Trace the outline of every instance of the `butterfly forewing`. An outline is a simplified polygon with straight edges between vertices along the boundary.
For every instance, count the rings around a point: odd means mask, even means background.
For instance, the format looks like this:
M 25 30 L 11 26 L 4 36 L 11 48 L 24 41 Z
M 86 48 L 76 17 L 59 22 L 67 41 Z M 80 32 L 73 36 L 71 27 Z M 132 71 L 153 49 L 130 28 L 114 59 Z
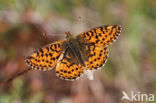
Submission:
M 81 38 L 83 39 L 82 42 L 85 42 L 96 45 L 97 46 L 101 46 L 103 47 L 108 45 L 117 39 L 121 31 L 121 27 L 118 25 L 106 25 L 98 27 L 97 27 L 90 30 L 82 33 L 75 37 L 77 38 Z
M 26 58 L 26 62 L 28 65 L 29 66 L 34 69 L 38 70 L 42 70 L 44 71 L 49 70 L 53 68 L 54 68 L 57 62 L 59 57 L 63 51 L 64 49 L 62 45 L 65 41 L 58 41 L 60 42 L 56 42 L 48 45 L 36 51 L 32 54 Z

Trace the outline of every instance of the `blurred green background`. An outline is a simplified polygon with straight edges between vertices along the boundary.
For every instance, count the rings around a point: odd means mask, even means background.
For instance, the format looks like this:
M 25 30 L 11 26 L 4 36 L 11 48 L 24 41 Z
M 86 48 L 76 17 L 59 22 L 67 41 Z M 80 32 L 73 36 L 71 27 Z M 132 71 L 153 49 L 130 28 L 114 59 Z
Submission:
M 121 25 L 123 29 L 119 38 L 113 45 L 109 46 L 109 58 L 103 69 L 94 72 L 94 80 L 90 81 L 84 76 L 74 82 L 70 82 L 62 80 L 55 75 L 55 69 L 47 72 L 35 71 L 31 71 L 13 80 L 12 82 L 0 87 L 0 103 L 126 103 L 129 101 L 121 101 L 122 91 L 124 91 L 130 95 L 131 91 L 151 94 L 155 94 L 155 100 L 156 98 L 156 0 L 0 0 L 0 82 L 8 78 L 18 72 L 28 68 L 24 61 L 26 56 L 30 54 L 35 50 L 49 43 L 59 40 L 65 39 L 65 32 L 69 31 L 75 35 L 91 28 L 108 24 L 117 24 Z M 142 102 L 145 103 L 155 103 L 153 102 Z M 42 35 L 46 32 L 46 36 Z

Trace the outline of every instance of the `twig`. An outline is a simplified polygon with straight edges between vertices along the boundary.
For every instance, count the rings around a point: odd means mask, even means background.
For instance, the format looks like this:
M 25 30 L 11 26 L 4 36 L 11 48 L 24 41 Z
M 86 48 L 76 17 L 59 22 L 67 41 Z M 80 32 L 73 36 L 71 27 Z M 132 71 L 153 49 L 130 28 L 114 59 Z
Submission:
M 18 73 L 17 73 L 9 78 L 10 79 L 5 80 L 1 82 L 0 83 L 0 87 L 6 84 L 7 83 L 11 82 L 11 81 L 17 77 L 22 75 L 26 73 L 30 70 L 32 69 L 26 69 L 22 71 Z

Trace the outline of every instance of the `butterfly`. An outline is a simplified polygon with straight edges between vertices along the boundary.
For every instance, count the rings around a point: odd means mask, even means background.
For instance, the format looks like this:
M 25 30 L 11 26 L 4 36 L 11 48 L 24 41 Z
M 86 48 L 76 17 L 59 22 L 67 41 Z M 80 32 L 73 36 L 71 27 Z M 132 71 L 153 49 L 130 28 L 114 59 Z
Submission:
M 66 40 L 63 40 L 52 43 L 45 46 L 39 49 L 32 54 L 27 57 L 25 61 L 27 65 L 36 70 L 40 70 L 45 71 L 55 68 L 56 75 L 62 79 L 71 81 L 76 80 L 83 75 L 84 71 L 89 70 L 97 70 L 99 69 L 105 64 L 108 57 L 108 50 L 107 46 L 114 42 L 118 37 L 121 31 L 121 26 L 117 25 L 105 25 L 103 26 L 97 27 L 87 31 L 81 33 L 76 36 L 73 36 L 70 32 L 66 32 Z

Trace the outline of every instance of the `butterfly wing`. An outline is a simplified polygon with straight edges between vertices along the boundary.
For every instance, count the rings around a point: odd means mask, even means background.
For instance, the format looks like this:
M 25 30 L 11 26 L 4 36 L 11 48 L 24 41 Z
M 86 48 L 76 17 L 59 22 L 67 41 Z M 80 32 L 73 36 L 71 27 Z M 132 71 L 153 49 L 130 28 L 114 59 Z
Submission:
M 72 52 L 71 50 L 67 49 L 63 52 L 65 53 L 62 53 L 57 63 L 56 70 L 56 75 L 62 79 L 68 80 L 71 81 L 78 79 L 83 74 L 84 70 L 82 66 L 78 61 L 75 56 Z
M 55 42 L 44 47 L 34 52 L 34 53 L 27 57 L 25 61 L 26 61 L 27 65 L 34 69 L 38 70 L 42 70 L 44 71 L 49 70 L 55 67 L 56 63 L 57 63 L 58 59 L 63 51 L 64 50 L 63 45 L 63 43 L 66 41 L 57 41 L 59 42 Z
M 86 51 L 88 51 L 88 59 L 89 60 L 85 61 L 86 69 L 89 70 L 95 70 L 99 69 L 105 64 L 108 57 L 108 51 L 107 47 L 104 47 L 92 46 L 87 47 L 90 48 Z
M 77 36 L 75 37 L 77 38 L 81 38 L 82 40 L 81 42 L 92 44 L 96 45 L 97 46 L 101 46 L 103 47 L 108 45 L 117 39 L 121 31 L 121 27 L 118 25 L 106 25 L 98 27 L 97 27 L 88 31 L 81 33 Z
M 103 66 L 105 64 L 108 57 L 108 52 L 107 45 L 111 44 L 114 41 L 118 38 L 119 34 L 121 31 L 121 27 L 118 25 L 106 25 L 102 26 L 99 26 L 101 27 L 94 28 L 88 31 L 82 33 L 75 37 L 79 40 L 80 40 L 80 44 L 82 45 L 86 45 L 85 48 L 82 46 L 80 46 L 84 48 L 82 49 L 84 52 L 83 54 L 87 55 L 88 60 L 87 58 L 85 61 L 86 69 L 89 70 L 96 70 Z

